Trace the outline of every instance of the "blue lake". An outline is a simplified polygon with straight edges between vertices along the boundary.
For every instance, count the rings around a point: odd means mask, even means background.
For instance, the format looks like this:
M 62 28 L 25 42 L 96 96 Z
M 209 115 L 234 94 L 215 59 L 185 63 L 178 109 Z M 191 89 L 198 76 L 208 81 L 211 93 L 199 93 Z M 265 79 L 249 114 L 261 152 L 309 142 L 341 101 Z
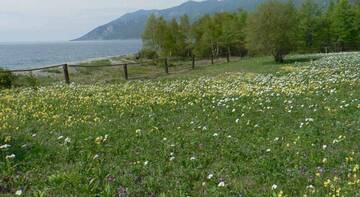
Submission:
M 0 67 L 9 69 L 30 68 L 34 68 L 51 65 L 66 63 L 85 61 L 86 60 L 120 55 L 133 54 L 137 52 L 142 46 L 141 40 L 117 40 L 115 41 L 93 41 L 71 42 L 14 42 L 10 43 L 0 42 Z

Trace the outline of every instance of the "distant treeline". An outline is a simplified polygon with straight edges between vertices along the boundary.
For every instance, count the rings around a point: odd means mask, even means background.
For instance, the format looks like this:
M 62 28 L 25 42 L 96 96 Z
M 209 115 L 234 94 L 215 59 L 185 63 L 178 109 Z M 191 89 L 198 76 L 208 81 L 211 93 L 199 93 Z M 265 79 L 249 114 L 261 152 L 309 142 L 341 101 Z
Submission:
M 326 52 L 356 50 L 360 49 L 360 0 L 334 0 L 327 7 L 322 7 L 313 0 L 305 0 L 303 4 L 299 7 L 295 7 L 291 1 L 287 3 L 283 3 L 277 0 L 269 0 L 264 3 L 259 5 L 255 11 L 249 12 L 243 10 L 233 13 L 225 12 L 212 15 L 205 15 L 196 21 L 191 23 L 186 15 L 178 19 L 167 21 L 162 16 L 151 15 L 148 19 L 145 29 L 142 36 L 144 46 L 140 54 L 143 56 L 150 58 L 161 56 L 166 57 L 176 56 L 219 57 L 228 55 L 239 56 L 243 56 L 249 54 L 266 54 L 273 55 L 277 62 L 282 62 L 285 55 L 291 52 L 299 52 L 303 53 L 314 52 Z

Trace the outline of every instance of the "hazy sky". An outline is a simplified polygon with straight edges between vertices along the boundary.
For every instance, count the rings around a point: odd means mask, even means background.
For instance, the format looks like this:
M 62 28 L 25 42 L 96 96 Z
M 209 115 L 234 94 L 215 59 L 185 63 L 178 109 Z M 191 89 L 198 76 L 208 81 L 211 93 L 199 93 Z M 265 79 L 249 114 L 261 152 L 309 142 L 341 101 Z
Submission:
M 98 26 L 104 24 L 113 20 L 128 12 L 135 11 L 139 9 L 160 9 L 175 6 L 188 0 L 0 0 L 0 42 L 13 41 L 49 41 L 70 40 L 78 37 Z

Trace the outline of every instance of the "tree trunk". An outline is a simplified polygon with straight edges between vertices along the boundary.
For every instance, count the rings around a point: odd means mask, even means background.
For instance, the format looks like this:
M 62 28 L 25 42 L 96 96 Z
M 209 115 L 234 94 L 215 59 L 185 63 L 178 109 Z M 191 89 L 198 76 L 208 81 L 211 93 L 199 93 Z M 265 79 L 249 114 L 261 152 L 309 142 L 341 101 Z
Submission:
M 229 63 L 230 62 L 231 50 L 230 46 L 228 46 L 227 49 L 227 62 Z
M 284 62 L 283 55 L 280 53 L 278 53 L 275 55 L 274 56 L 276 63 L 283 63 Z

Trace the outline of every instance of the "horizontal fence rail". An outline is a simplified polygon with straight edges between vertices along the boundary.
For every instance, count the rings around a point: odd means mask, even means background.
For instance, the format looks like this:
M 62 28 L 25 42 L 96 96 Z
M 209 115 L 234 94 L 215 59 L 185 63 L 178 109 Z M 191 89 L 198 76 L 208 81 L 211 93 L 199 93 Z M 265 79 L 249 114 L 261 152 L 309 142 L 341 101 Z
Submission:
M 30 72 L 57 68 L 60 69 L 62 68 L 64 76 L 64 80 L 66 84 L 70 84 L 70 79 L 69 68 L 95 68 L 118 67 L 123 67 L 124 77 L 125 80 L 129 80 L 129 76 L 128 67 L 133 65 L 156 64 L 163 64 L 164 68 L 164 72 L 169 75 L 169 66 L 170 66 L 169 62 L 172 61 L 191 61 L 191 69 L 194 70 L 196 66 L 196 60 L 195 56 L 191 56 L 193 57 L 174 57 L 160 58 L 150 61 L 141 61 L 137 62 L 133 61 L 120 62 L 114 61 L 114 63 L 107 65 L 99 65 L 89 66 L 77 64 L 65 64 L 55 65 L 37 68 L 25 69 L 6 70 L 2 72 L 6 72 L 17 73 Z M 209 59 L 200 59 L 203 60 L 211 60 L 211 64 L 214 64 L 214 56 L 210 56 L 212 57 Z M 227 57 L 227 62 L 230 62 L 230 57 Z M 0 72 L 2 71 L 1 69 Z

